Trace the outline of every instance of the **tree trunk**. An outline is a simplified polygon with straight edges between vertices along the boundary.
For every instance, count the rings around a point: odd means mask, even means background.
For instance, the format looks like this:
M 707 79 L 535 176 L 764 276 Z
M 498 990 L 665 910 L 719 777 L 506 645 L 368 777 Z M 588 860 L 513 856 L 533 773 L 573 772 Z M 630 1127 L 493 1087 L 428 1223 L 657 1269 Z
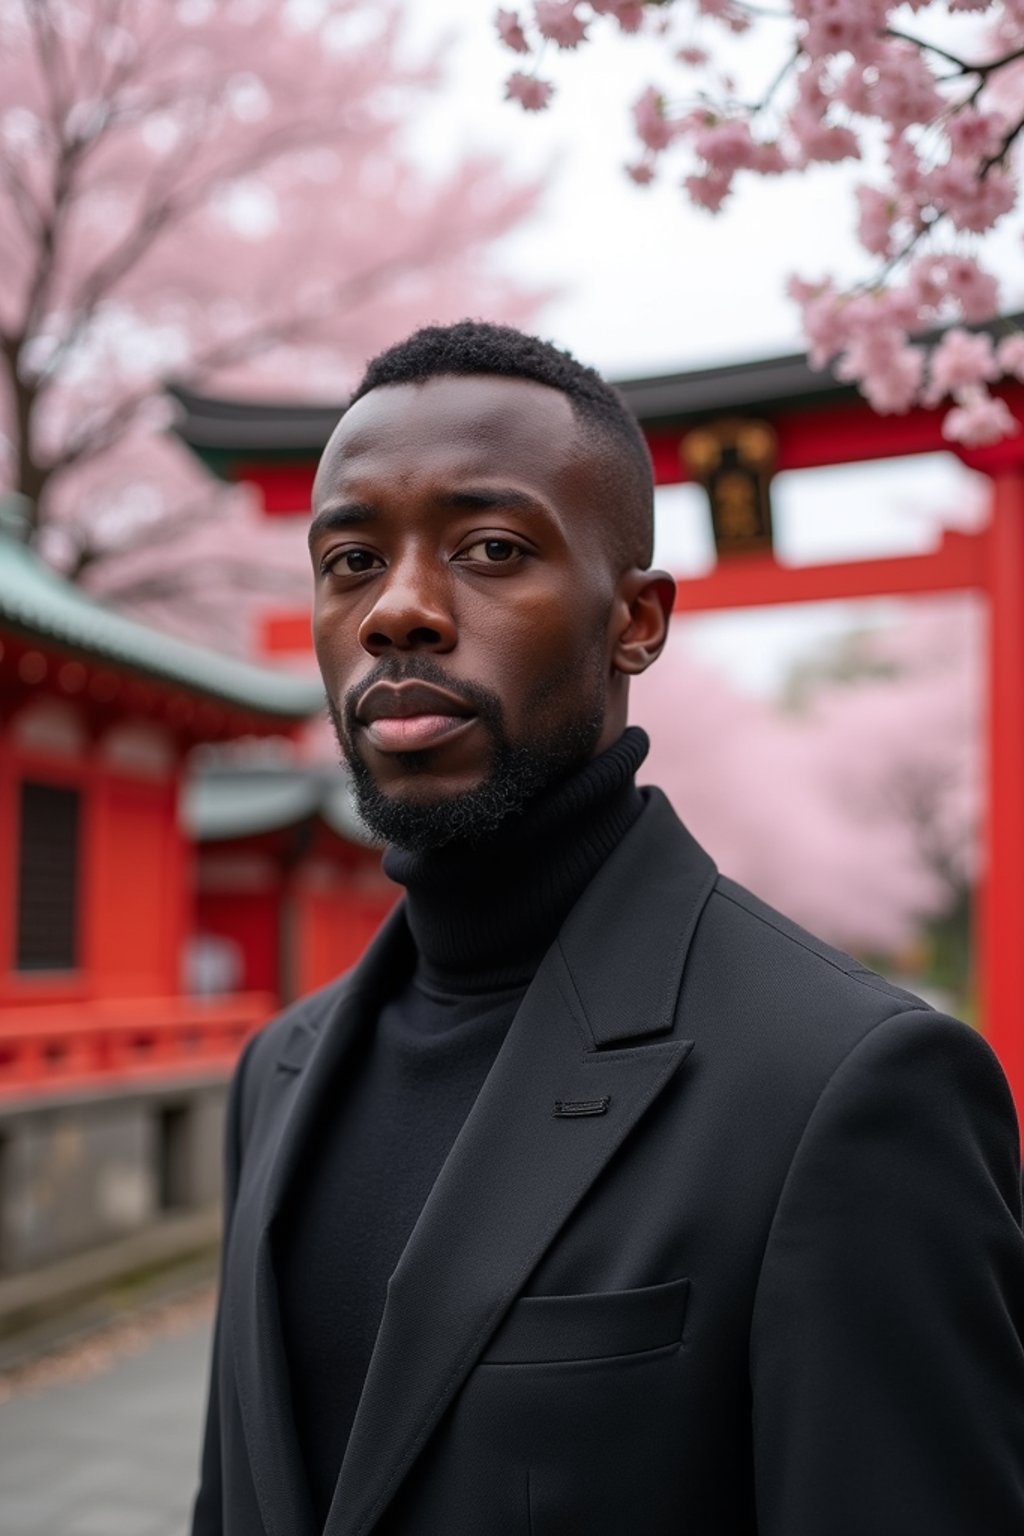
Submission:
M 34 450 L 34 420 L 38 400 L 37 391 L 21 377 L 21 345 L 6 348 L 9 364 L 11 389 L 14 407 L 13 439 L 14 459 L 14 489 L 27 498 L 30 504 L 30 511 L 25 523 L 24 541 L 35 544 L 42 526 L 42 504 L 50 476 L 48 469 L 37 461 Z

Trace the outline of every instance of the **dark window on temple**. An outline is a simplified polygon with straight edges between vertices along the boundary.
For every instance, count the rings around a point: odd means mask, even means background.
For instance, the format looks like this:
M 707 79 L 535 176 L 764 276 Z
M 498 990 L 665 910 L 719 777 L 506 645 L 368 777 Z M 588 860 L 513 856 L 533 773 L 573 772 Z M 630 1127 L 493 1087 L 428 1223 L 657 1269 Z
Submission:
M 189 1172 L 190 1110 L 185 1104 L 163 1105 L 159 1112 L 157 1144 L 157 1177 L 159 1208 L 164 1211 L 185 1208 L 189 1202 Z
M 16 968 L 23 971 L 74 969 L 78 963 L 78 913 L 80 793 L 76 788 L 26 781 L 20 787 L 20 845 L 18 867 Z

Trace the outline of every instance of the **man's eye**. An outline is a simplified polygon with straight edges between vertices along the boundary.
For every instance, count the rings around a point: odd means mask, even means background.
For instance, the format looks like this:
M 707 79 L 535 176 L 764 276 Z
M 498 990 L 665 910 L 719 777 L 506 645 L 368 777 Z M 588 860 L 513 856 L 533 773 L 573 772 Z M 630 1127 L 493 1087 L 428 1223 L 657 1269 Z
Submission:
M 462 558 L 490 563 L 505 563 L 513 561 L 523 554 L 522 547 L 509 540 L 500 538 L 489 538 L 476 541 L 463 552 Z
M 324 568 L 328 573 L 345 574 L 361 574 L 373 568 L 379 557 L 366 550 L 355 548 L 342 551 L 329 557 L 324 563 Z

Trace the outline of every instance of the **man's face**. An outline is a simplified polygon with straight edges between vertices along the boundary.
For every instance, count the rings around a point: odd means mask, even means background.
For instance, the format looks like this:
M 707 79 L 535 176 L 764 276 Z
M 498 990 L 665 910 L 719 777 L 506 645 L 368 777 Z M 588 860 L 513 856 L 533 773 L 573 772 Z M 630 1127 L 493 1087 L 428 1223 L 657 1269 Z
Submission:
M 567 398 L 557 390 L 519 379 L 473 375 L 377 388 L 347 412 L 328 445 L 317 475 L 310 543 L 315 582 L 314 642 L 342 752 L 351 766 L 361 812 L 376 835 L 408 847 L 428 847 L 485 833 L 537 791 L 612 742 L 625 724 L 625 688 L 610 688 L 616 579 L 603 529 L 600 481 Z

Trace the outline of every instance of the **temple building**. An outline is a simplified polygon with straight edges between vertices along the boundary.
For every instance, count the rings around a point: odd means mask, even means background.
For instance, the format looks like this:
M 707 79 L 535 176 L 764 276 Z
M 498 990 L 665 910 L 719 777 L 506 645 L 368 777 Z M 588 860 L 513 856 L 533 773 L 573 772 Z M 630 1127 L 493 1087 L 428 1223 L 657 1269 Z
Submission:
M 399 893 L 380 869 L 380 851 L 370 845 L 353 809 L 348 784 L 335 762 L 313 766 L 281 759 L 261 761 L 213 758 L 192 772 L 185 794 L 185 821 L 196 843 L 195 956 L 199 972 L 208 967 L 210 993 L 233 986 L 272 994 L 283 1003 L 325 984 L 355 963 Z
M 195 931 L 194 850 L 180 814 L 186 755 L 200 743 L 289 737 L 320 704 L 320 692 L 308 681 L 221 655 L 157 632 L 105 608 L 46 566 L 22 539 L 23 502 L 11 497 L 0 505 L 0 989 L 4 1083 L 29 1079 L 43 1069 L 70 1072 L 102 1047 L 119 1059 L 123 1044 L 104 1032 L 106 1022 L 131 1014 L 139 1052 L 161 1058 L 202 1048 L 185 1024 L 190 942 Z M 143 1019 L 149 1046 L 140 1044 Z

